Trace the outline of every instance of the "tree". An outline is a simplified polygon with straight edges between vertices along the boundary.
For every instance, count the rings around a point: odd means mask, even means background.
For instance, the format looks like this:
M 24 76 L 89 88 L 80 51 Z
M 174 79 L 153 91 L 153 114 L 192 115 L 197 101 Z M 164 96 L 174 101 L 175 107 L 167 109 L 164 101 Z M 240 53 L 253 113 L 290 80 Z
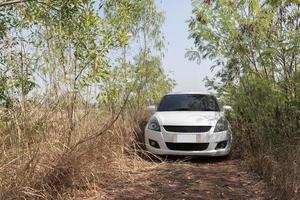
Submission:
M 119 50 L 120 54 L 115 65 L 111 70 L 111 74 L 114 74 L 110 78 L 105 80 L 103 90 L 100 94 L 100 101 L 109 107 L 112 112 L 121 107 L 124 98 L 129 91 L 131 93 L 128 105 L 132 116 L 138 121 L 142 118 L 143 112 L 145 105 L 153 103 L 158 103 L 162 95 L 170 91 L 174 85 L 174 81 L 167 76 L 162 67 L 161 58 L 163 56 L 164 44 L 164 38 L 161 31 L 161 26 L 164 20 L 163 13 L 157 9 L 155 1 L 115 1 L 113 9 L 106 9 L 106 15 L 113 21 L 120 21 L 119 18 L 124 18 L 124 16 L 116 15 L 121 13 L 115 11 L 117 10 L 128 8 L 137 10 L 130 20 L 128 20 L 128 24 L 122 24 L 123 27 L 116 23 L 117 29 L 127 29 L 132 36 L 129 45 Z M 139 48 L 137 55 L 130 57 L 127 55 L 132 45 L 134 49 Z
M 300 0 L 285 0 L 281 1 L 271 0 L 262 1 L 258 0 L 219 0 L 211 1 L 193 0 L 193 16 L 189 22 L 190 36 L 194 41 L 196 49 L 190 51 L 186 54 L 192 59 L 198 59 L 208 58 L 214 61 L 213 69 L 218 69 L 215 77 L 207 82 L 208 86 L 218 91 L 224 101 L 233 106 L 234 112 L 231 119 L 236 140 L 242 146 L 241 151 L 247 155 L 253 161 L 257 163 L 257 171 L 266 176 L 273 184 L 277 178 L 276 168 L 290 165 L 289 171 L 298 171 L 298 167 L 291 163 L 299 163 L 297 159 L 292 158 L 288 155 L 296 155 L 299 144 L 300 115 L 299 86 L 300 80 L 299 76 L 300 58 Z M 292 182 L 296 185 L 299 181 L 292 179 L 284 179 L 290 186 L 286 192 L 281 186 L 283 181 L 278 179 L 278 186 L 283 194 L 296 194 Z M 278 197 L 282 199 L 292 199 L 292 195 L 290 197 L 284 196 Z M 268 157 L 268 162 L 263 158 Z
M 143 4 L 138 1 L 117 1 L 113 0 L 105 1 L 82 0 L 62 1 L 56 1 L 44 0 L 42 1 L 8 1 L 0 5 L 1 10 L 0 15 L 4 16 L 0 21 L 3 25 L 1 31 L 1 45 L 8 41 L 12 39 L 14 45 L 7 48 L 7 51 L 1 51 L 1 81 L 3 85 L 0 92 L 2 100 L 8 100 L 15 95 L 9 83 L 12 82 L 18 91 L 20 89 L 21 98 L 24 105 L 27 99 L 27 94 L 37 85 L 34 80 L 35 78 L 41 87 L 35 89 L 40 91 L 40 93 L 49 97 L 46 105 L 52 105 L 58 99 L 64 99 L 63 108 L 67 114 L 69 123 L 68 138 L 68 144 L 72 143 L 72 135 L 76 133 L 76 121 L 75 113 L 78 102 L 78 95 L 86 88 L 92 85 L 103 83 L 104 77 L 109 77 L 110 53 L 113 49 L 126 49 L 130 35 L 133 35 L 139 28 L 138 24 L 141 13 L 146 11 L 142 7 Z M 21 50 L 23 54 L 18 54 Z M 13 63 L 18 64 L 18 66 L 13 65 Z
M 261 78 L 269 79 L 278 82 L 283 78 L 285 82 L 286 97 L 294 96 L 295 88 L 289 79 L 297 72 L 299 64 L 299 45 L 296 45 L 300 42 L 299 31 L 299 1 L 260 1 L 256 0 L 242 1 L 228 1 L 222 0 L 206 2 L 208 1 L 193 0 L 194 11 L 193 9 L 194 16 L 190 21 L 190 38 L 194 39 L 197 50 L 189 52 L 188 55 L 196 57 L 199 51 L 198 58 L 209 58 L 215 61 L 215 65 L 223 68 L 216 76 L 224 83 L 223 85 L 234 83 L 242 83 L 243 79 L 251 74 Z

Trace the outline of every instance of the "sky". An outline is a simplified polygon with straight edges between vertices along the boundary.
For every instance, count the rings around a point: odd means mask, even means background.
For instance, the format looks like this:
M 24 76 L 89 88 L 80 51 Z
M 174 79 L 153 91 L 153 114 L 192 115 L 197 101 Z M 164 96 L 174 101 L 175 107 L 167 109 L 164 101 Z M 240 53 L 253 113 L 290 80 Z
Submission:
M 200 64 L 195 61 L 189 61 L 185 56 L 186 51 L 192 47 L 193 47 L 193 41 L 188 39 L 189 32 L 188 31 L 188 24 L 187 20 L 192 16 L 192 11 L 191 0 L 162 0 L 158 4 L 159 8 L 165 12 L 166 20 L 163 26 L 163 30 L 166 40 L 166 44 L 167 48 L 163 62 L 166 71 L 171 73 L 171 77 L 178 83 L 173 90 L 173 92 L 180 91 L 194 91 L 207 92 L 204 81 L 203 80 L 206 76 L 210 77 L 214 76 L 209 67 L 212 66 L 212 62 L 208 60 L 202 60 Z

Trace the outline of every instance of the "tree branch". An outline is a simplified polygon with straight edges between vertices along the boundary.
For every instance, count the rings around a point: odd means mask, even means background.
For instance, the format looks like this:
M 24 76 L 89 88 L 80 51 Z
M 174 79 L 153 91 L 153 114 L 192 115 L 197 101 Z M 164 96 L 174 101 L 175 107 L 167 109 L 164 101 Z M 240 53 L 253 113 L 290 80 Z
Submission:
M 11 0 L 9 1 L 1 2 L 0 5 L 0 7 L 2 7 L 15 4 L 21 3 L 29 1 L 30 0 Z

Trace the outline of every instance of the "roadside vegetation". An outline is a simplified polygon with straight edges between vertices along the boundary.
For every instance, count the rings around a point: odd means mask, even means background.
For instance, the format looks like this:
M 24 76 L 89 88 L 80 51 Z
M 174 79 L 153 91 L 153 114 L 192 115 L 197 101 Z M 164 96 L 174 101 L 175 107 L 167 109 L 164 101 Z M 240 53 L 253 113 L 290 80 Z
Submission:
M 145 108 L 147 104 L 157 103 L 161 96 L 172 89 L 174 82 L 164 71 L 161 63 L 164 47 L 163 35 L 160 30 L 164 19 L 163 13 L 157 9 L 155 0 L 117 0 L 95 1 L 91 0 L 31 1 L 0 1 L 0 144 L 0 199 L 71 199 L 87 197 L 100 198 L 103 190 L 111 185 L 119 179 L 131 179 L 125 175 L 126 171 L 136 170 L 143 166 L 137 165 L 135 160 L 141 160 L 136 154 L 141 150 L 139 141 L 146 115 Z
M 207 86 L 217 91 L 225 103 L 233 106 L 233 112 L 231 116 L 231 122 L 235 134 L 236 152 L 245 159 L 245 167 L 260 175 L 271 185 L 279 199 L 299 199 L 300 193 L 300 87 L 300 0 L 290 0 L 278 1 L 274 0 L 266 1 L 253 0 L 249 1 L 231 1 L 223 0 L 211 1 L 193 0 L 193 18 L 189 21 L 190 29 L 190 37 L 194 40 L 195 48 L 190 50 L 186 55 L 192 60 L 200 61 L 206 57 L 214 61 L 212 68 L 218 72 L 213 79 L 207 79 Z

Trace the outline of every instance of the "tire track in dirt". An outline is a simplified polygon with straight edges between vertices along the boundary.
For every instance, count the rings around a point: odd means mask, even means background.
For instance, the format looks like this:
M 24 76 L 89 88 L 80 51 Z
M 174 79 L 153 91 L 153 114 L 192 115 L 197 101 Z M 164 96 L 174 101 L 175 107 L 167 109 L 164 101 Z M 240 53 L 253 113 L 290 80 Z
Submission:
M 240 200 L 245 199 L 256 200 L 271 199 L 263 182 L 257 178 L 245 172 L 243 172 L 239 166 L 239 160 L 224 160 L 208 158 L 202 159 L 198 158 L 190 161 L 180 161 L 170 160 L 157 164 L 157 167 L 141 170 L 139 172 L 131 174 L 132 180 L 124 180 L 105 195 L 109 199 L 187 199 L 206 199 L 235 199 Z

